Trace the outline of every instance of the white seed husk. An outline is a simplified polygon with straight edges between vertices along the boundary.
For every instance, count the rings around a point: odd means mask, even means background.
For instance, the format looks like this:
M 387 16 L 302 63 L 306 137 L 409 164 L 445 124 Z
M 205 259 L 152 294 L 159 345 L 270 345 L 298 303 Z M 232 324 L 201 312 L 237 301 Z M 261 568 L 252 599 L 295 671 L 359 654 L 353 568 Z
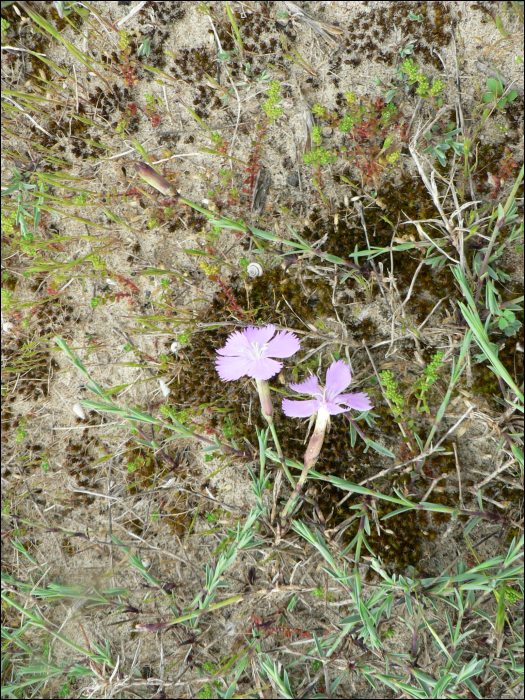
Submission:
M 158 382 L 162 393 L 165 398 L 171 393 L 171 391 L 168 387 L 165 382 L 162 378 L 158 378 Z

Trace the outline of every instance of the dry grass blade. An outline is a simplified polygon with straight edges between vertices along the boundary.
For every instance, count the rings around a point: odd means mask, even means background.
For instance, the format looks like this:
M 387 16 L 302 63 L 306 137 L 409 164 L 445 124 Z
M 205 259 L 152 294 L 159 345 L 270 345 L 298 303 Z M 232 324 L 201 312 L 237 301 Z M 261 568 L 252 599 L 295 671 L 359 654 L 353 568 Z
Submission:
M 317 19 L 296 4 L 288 0 L 284 3 L 289 11 L 290 11 L 292 19 L 299 20 L 303 22 L 325 39 L 326 42 L 333 48 L 337 47 L 337 42 L 333 39 L 339 39 L 344 31 L 340 28 Z

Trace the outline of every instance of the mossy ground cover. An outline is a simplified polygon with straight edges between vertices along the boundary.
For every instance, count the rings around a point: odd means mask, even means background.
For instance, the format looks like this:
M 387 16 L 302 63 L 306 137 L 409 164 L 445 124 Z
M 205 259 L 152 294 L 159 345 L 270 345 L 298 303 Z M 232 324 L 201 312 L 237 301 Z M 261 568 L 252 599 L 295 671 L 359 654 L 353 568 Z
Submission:
M 16 697 L 382 697 L 393 694 L 411 697 L 514 697 L 522 686 L 523 251 L 523 3 L 344 3 L 198 2 L 143 3 L 2 2 L 2 565 L 3 695 Z M 284 415 L 280 399 L 297 397 L 288 385 L 318 375 L 339 359 L 352 369 L 351 391 L 367 392 L 374 409 L 333 416 L 318 461 L 295 502 L 288 474 L 298 480 L 311 425 Z M 261 409 L 256 383 L 248 377 L 224 383 L 215 369 L 217 354 L 233 331 L 270 324 L 296 334 L 302 347 L 269 382 L 276 430 L 288 472 Z

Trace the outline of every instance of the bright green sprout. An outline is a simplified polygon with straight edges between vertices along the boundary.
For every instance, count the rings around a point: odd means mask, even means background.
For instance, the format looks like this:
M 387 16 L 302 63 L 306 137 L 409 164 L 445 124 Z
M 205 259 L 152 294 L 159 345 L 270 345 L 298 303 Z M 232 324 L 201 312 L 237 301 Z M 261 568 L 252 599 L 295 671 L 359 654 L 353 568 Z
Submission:
M 519 600 L 523 600 L 524 596 L 521 592 L 514 589 L 506 585 L 502 588 L 504 588 L 505 596 L 506 600 L 510 603 L 514 603 Z M 499 594 L 495 591 L 499 595 Z
M 319 118 L 324 118 L 328 115 L 328 111 L 325 107 L 320 104 L 316 104 L 312 107 L 312 111 L 313 115 Z
M 73 203 L 79 205 L 85 205 L 88 200 L 88 196 L 86 192 L 83 192 L 72 199 Z
M 4 235 L 10 235 L 14 233 L 14 228 L 16 220 L 16 211 L 8 212 L 2 209 L 1 216 L 1 230 Z
M 416 397 L 423 402 L 425 412 L 429 415 L 430 411 L 426 399 L 426 394 L 432 385 L 436 382 L 439 377 L 439 372 L 443 366 L 442 359 L 445 353 L 439 351 L 433 355 L 431 361 L 423 371 L 423 375 L 414 383 L 413 390 Z
M 266 92 L 268 99 L 262 106 L 263 110 L 266 112 L 269 124 L 271 124 L 281 115 L 283 111 L 282 107 L 277 106 L 281 99 L 279 94 L 281 88 L 278 81 L 271 81 L 269 88 Z
M 1 308 L 6 310 L 10 308 L 11 307 L 12 299 L 13 295 L 12 292 L 5 288 L 1 288 Z
M 419 67 L 418 64 L 414 63 L 413 59 L 407 58 L 401 65 L 403 72 L 407 73 L 411 82 L 415 82 L 417 80 Z
M 419 84 L 416 90 L 416 94 L 424 97 L 428 94 L 429 86 L 429 81 L 428 77 L 423 74 L 416 76 Z
M 183 345 L 188 343 L 190 339 L 192 333 L 188 330 L 177 335 L 177 341 Z
M 400 151 L 396 151 L 391 153 L 386 156 L 386 159 L 388 163 L 393 164 L 398 160 L 400 155 Z
M 347 133 L 354 127 L 355 123 L 355 119 L 354 115 L 346 114 L 344 118 L 339 122 L 339 128 L 342 132 Z
M 19 424 L 17 428 L 16 438 L 15 440 L 18 444 L 22 442 L 26 438 L 28 433 L 26 432 L 25 428 L 27 424 L 27 419 L 23 417 L 22 417 Z
M 121 30 L 119 33 L 118 48 L 122 51 L 124 51 L 129 48 L 130 43 L 130 39 L 128 34 L 125 30 Z
M 430 96 L 436 96 L 441 93 L 442 90 L 444 86 L 444 82 L 440 79 L 439 78 L 435 80 L 434 79 L 432 86 L 429 91 Z
M 115 133 L 120 134 L 125 130 L 129 123 L 129 118 L 125 116 L 123 116 L 119 121 L 116 126 L 115 129 Z
M 105 270 L 106 268 L 106 264 L 104 260 L 98 255 L 96 254 L 92 254 L 88 256 L 88 258 L 92 263 L 95 270 Z
M 401 65 L 402 71 L 408 74 L 410 84 L 419 83 L 415 93 L 425 98 L 434 97 L 440 94 L 444 86 L 444 82 L 439 78 L 433 81 L 432 87 L 430 87 L 430 82 L 428 77 L 419 71 L 419 66 L 411 58 L 407 58 Z
M 163 404 L 159 409 L 159 411 L 165 418 L 173 420 L 178 422 L 184 424 L 191 418 L 191 411 L 188 409 L 184 409 L 180 411 L 175 410 L 173 407 L 166 404 Z
M 322 136 L 320 127 L 316 126 L 315 125 L 312 129 L 311 135 L 312 141 L 316 146 L 320 145 L 322 141 Z
M 212 276 L 218 273 L 220 269 L 219 265 L 211 264 L 207 261 L 203 260 L 199 262 L 199 268 L 205 272 L 207 276 Z
M 381 115 L 381 120 L 387 124 L 393 117 L 398 110 L 393 102 L 389 102 L 383 109 Z
M 58 694 L 58 697 L 63 698 L 71 697 L 71 687 L 69 682 L 65 682 L 61 687 Z
M 311 151 L 307 153 L 303 154 L 303 159 L 305 163 L 309 165 L 316 164 L 325 165 L 331 162 L 334 162 L 338 159 L 336 154 L 321 147 L 320 148 L 316 148 Z
M 396 417 L 397 418 L 402 416 L 404 410 L 405 402 L 403 395 L 399 393 L 397 383 L 392 372 L 388 370 L 384 370 L 380 375 L 383 384 L 385 388 L 385 396 L 392 404 L 392 409 Z

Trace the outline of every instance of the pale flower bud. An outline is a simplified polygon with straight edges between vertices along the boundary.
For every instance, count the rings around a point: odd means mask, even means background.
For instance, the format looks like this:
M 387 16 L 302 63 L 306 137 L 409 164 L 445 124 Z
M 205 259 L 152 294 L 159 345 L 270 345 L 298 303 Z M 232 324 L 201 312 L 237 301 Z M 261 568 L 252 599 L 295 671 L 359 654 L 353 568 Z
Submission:
M 135 167 L 138 175 L 150 185 L 166 196 L 173 196 L 177 197 L 180 196 L 173 185 L 171 184 L 151 167 L 147 164 L 142 162 L 136 162 Z
M 327 426 L 329 425 L 330 419 L 330 413 L 322 406 L 318 409 L 315 427 L 304 456 L 304 463 L 305 469 L 309 469 L 314 466 L 319 456 L 322 447 Z
M 271 418 L 273 414 L 273 408 L 270 393 L 270 389 L 267 381 L 257 379 L 256 382 L 259 395 L 261 403 L 261 408 L 263 413 L 266 418 Z

